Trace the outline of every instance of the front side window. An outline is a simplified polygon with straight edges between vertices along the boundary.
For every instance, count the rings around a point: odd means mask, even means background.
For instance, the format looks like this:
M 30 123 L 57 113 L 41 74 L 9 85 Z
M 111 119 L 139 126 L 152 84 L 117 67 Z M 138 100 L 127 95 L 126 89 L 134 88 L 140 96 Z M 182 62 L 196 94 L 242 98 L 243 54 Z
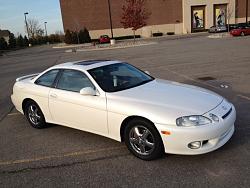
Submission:
M 45 73 L 41 76 L 35 81 L 35 84 L 49 87 L 53 87 L 52 86 L 59 71 L 58 69 L 54 70 L 51 70 Z
M 76 92 L 80 92 L 81 89 L 86 87 L 90 87 L 95 88 L 94 86 L 87 76 L 82 72 L 74 70 L 63 70 L 61 77 L 60 77 L 56 88 L 59 89 Z
M 100 67 L 89 70 L 88 71 L 102 89 L 106 92 L 114 92 L 123 90 L 138 86 L 144 84 L 153 80 L 154 78 L 150 76 L 131 65 L 126 63 L 115 63 L 117 64 L 113 64 Z

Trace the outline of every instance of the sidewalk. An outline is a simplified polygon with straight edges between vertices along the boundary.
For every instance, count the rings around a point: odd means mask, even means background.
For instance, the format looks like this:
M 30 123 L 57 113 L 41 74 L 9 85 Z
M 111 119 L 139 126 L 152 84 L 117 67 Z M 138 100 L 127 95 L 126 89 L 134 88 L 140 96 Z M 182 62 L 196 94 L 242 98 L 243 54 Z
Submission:
M 195 33 L 176 35 L 166 35 L 158 37 L 144 38 L 137 38 L 134 42 L 134 39 L 121 40 L 117 40 L 115 45 L 110 45 L 110 43 L 106 44 L 96 44 L 94 45 L 93 43 L 68 45 L 64 44 L 59 45 L 57 46 L 52 47 L 54 48 L 63 48 L 68 49 L 64 51 L 67 52 L 72 52 L 89 51 L 117 49 L 127 48 L 132 47 L 136 47 L 140 46 L 151 45 L 156 44 L 162 41 L 172 40 L 176 40 L 190 38 L 205 36 L 207 36 L 210 34 L 206 32 L 203 32 L 199 33 Z
M 143 38 L 141 39 L 144 40 L 162 40 L 160 41 L 173 40 L 183 39 L 192 38 L 206 36 L 210 35 L 209 34 L 208 32 L 198 32 L 196 33 L 181 34 L 175 35 L 164 35 L 159 37 Z
M 74 52 L 91 51 L 109 50 L 116 49 L 120 49 L 133 47 L 137 47 L 141 46 L 157 44 L 159 42 L 150 41 L 146 41 L 138 40 L 134 41 L 136 42 L 127 40 L 126 41 L 122 40 L 124 41 L 116 41 L 116 44 L 112 45 L 108 44 L 99 44 L 88 46 L 84 46 L 72 47 L 72 48 L 65 51 L 66 52 Z

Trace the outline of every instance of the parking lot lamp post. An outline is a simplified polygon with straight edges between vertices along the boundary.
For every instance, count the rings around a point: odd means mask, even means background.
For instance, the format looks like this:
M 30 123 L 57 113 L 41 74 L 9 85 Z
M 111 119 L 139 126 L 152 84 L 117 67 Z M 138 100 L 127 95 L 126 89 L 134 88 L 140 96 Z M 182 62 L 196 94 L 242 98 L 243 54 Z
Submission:
M 47 37 L 47 27 L 46 26 L 47 22 L 44 22 L 45 30 L 45 34 Z
M 28 12 L 26 12 L 24 13 L 25 21 L 26 29 L 28 37 L 29 38 L 28 24 L 27 22 L 26 15 L 28 15 Z
M 112 40 L 113 38 L 113 31 L 112 20 L 111 11 L 110 0 L 108 0 L 109 16 L 110 21 L 110 25 Z

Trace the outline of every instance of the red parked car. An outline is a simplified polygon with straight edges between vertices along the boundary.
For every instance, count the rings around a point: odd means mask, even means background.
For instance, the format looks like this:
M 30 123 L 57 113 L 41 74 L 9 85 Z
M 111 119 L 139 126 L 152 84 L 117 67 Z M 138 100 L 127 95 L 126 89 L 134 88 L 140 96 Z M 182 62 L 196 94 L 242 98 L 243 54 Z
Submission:
M 250 25 L 245 25 L 247 26 L 240 26 L 237 28 L 230 31 L 230 34 L 234 36 L 241 36 L 250 35 Z
M 101 35 L 99 39 L 99 43 L 109 43 L 110 41 L 110 39 L 108 35 Z

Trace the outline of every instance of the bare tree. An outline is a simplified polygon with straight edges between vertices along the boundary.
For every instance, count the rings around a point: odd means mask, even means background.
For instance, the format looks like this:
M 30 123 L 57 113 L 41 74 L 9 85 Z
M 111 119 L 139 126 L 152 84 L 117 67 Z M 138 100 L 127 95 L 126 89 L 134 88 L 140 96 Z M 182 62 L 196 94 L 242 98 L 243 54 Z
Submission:
M 55 34 L 60 35 L 64 35 L 64 32 L 60 30 L 56 30 L 55 33 Z
M 126 4 L 127 5 L 123 5 L 122 9 L 123 11 L 121 21 L 121 23 L 125 29 L 128 28 L 132 28 L 134 36 L 134 42 L 135 40 L 135 31 L 147 25 L 145 21 L 149 18 L 150 14 L 144 7 L 145 5 L 145 0 L 125 0 Z
M 76 33 L 77 39 L 78 44 L 80 44 L 79 35 L 80 29 L 81 31 L 81 26 L 78 20 L 78 19 L 73 18 L 75 19 L 73 19 L 74 25 L 74 29 Z
M 44 33 L 44 31 L 41 27 L 38 20 L 34 19 L 27 19 L 28 32 L 28 36 L 32 36 L 30 37 L 35 38 L 37 36 L 42 36 Z

